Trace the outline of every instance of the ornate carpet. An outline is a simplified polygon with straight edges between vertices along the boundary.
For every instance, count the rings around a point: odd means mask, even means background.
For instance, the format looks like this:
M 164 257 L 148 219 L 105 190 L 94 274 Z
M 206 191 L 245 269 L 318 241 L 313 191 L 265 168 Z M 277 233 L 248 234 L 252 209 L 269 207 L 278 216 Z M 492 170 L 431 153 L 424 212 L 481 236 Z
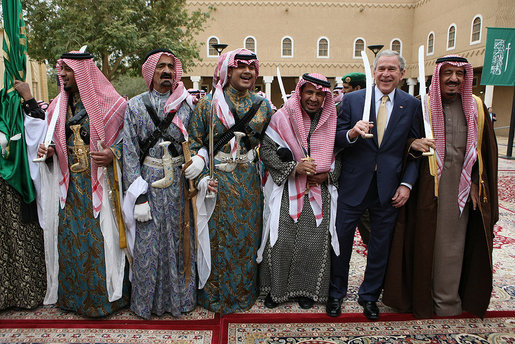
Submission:
M 265 308 L 261 299 L 247 312 L 233 314 L 222 317 L 201 308 L 180 317 L 165 316 L 142 320 L 127 309 L 100 320 L 84 318 L 51 306 L 44 306 L 32 311 L 20 310 L 0 311 L 0 343 L 99 343 L 164 343 L 219 344 L 226 343 L 271 344 L 410 343 L 515 343 L 515 161 L 499 158 L 499 206 L 500 219 L 495 228 L 493 259 L 494 263 L 494 281 L 492 297 L 486 318 L 482 320 L 464 314 L 460 317 L 418 320 L 407 314 L 397 314 L 380 302 L 381 317 L 379 322 L 369 322 L 361 313 L 362 309 L 357 303 L 357 293 L 366 262 L 366 248 L 357 232 L 354 246 L 349 279 L 349 294 L 343 304 L 343 315 L 337 318 L 330 318 L 325 313 L 325 304 L 316 304 L 311 310 L 303 310 L 295 303 L 286 303 L 272 310 Z
M 357 321 L 308 323 L 298 322 L 293 323 L 285 322 L 265 323 L 253 322 L 245 323 L 229 322 L 223 339 L 224 343 L 281 344 L 336 344 L 351 343 L 355 344 L 378 343 L 415 343 L 419 344 L 454 343 L 464 344 L 481 343 L 515 343 L 514 318 L 497 318 L 475 319 L 441 319 L 400 321 L 358 322 Z

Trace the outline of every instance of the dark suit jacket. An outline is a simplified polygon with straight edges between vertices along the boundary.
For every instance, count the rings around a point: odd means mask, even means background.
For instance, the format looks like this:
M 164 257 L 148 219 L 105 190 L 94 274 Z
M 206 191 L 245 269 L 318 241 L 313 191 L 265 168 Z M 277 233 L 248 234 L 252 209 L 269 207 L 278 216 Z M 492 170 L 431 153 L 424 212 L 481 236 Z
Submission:
M 377 181 L 379 200 L 383 206 L 390 201 L 401 182 L 409 183 L 414 186 L 418 173 L 418 159 L 408 161 L 404 173 L 402 164 L 408 137 L 416 138 L 420 137 L 421 102 L 398 88 L 395 92 L 392 112 L 380 147 L 378 148 L 376 127 L 371 128 L 375 138 L 369 139 L 358 137 L 356 142 L 350 144 L 346 137 L 347 132 L 362 118 L 365 98 L 365 89 L 347 94 L 343 97 L 338 117 L 335 146 L 336 150 L 342 149 L 342 172 L 340 176 L 340 186 L 338 203 L 342 202 L 351 206 L 356 206 L 363 202 L 373 177 L 376 165 L 377 165 Z M 374 95 L 372 95 L 372 102 L 370 112 L 370 120 L 376 122 Z

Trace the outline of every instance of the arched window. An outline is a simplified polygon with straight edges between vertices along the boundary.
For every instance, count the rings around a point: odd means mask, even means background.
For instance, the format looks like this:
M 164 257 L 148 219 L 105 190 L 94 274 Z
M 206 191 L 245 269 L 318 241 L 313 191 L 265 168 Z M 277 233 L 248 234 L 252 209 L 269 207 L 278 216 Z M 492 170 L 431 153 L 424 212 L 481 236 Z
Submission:
M 361 58 L 361 51 L 365 50 L 365 40 L 362 38 L 356 38 L 354 42 L 353 58 Z
M 210 57 L 218 57 L 218 54 L 215 48 L 212 47 L 212 44 L 219 44 L 219 40 L 217 37 L 213 36 L 208 39 L 207 50 L 207 56 Z
M 432 55 L 434 52 L 434 32 L 430 32 L 427 39 L 427 55 Z
M 256 54 L 257 52 L 257 46 L 255 37 L 249 36 L 245 38 L 244 43 L 244 47 L 249 50 Z
M 482 19 L 481 15 L 476 15 L 473 20 L 471 24 L 471 35 L 470 44 L 475 44 L 480 43 L 481 39 L 482 25 Z
M 396 38 L 392 40 L 391 43 L 390 49 L 397 52 L 401 55 L 402 55 L 402 44 L 400 40 Z
M 325 37 L 320 37 L 317 43 L 317 57 L 320 58 L 328 58 L 329 56 L 329 40 Z
M 293 57 L 294 51 L 293 39 L 291 37 L 287 36 L 283 38 L 281 44 L 281 57 Z
M 450 50 L 455 49 L 456 43 L 456 26 L 455 24 L 451 24 L 448 30 L 447 43 L 447 50 Z

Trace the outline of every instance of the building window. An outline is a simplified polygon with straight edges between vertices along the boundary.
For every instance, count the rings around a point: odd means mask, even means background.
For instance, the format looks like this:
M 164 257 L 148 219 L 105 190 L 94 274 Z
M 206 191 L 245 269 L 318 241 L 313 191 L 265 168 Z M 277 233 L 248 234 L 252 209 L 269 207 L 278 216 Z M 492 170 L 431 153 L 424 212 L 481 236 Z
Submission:
M 427 55 L 432 55 L 434 52 L 434 32 L 430 32 L 427 39 Z
M 317 57 L 320 58 L 328 58 L 329 56 L 329 40 L 325 37 L 320 37 L 317 44 Z
M 482 18 L 480 15 L 476 15 L 473 20 L 471 26 L 471 40 L 470 44 L 475 44 L 480 43 L 481 39 Z
M 248 37 L 246 37 L 244 41 L 244 47 L 252 52 L 256 54 L 256 40 L 254 37 L 250 36 Z
M 282 39 L 281 48 L 281 57 L 293 57 L 294 49 L 293 43 L 293 39 L 290 37 L 285 37 Z
M 218 57 L 218 54 L 215 48 L 212 47 L 212 44 L 219 44 L 219 40 L 218 38 L 213 36 L 208 39 L 207 50 L 207 56 L 210 57 Z
M 455 49 L 456 39 L 456 25 L 452 23 L 448 30 L 447 46 L 447 50 L 450 50 Z
M 391 41 L 391 45 L 390 49 L 397 52 L 401 55 L 402 55 L 402 50 L 401 52 L 402 47 L 402 43 L 401 43 L 400 39 L 394 39 Z
M 362 38 L 356 38 L 354 42 L 354 53 L 353 57 L 356 58 L 361 58 L 361 51 L 365 50 L 365 40 Z

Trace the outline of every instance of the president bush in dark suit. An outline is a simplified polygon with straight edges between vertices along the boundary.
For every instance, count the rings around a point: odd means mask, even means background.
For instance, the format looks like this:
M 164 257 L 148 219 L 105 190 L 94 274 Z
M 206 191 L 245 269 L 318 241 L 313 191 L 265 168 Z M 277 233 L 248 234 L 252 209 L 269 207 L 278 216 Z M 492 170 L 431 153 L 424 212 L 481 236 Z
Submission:
M 408 138 L 419 138 L 419 122 L 421 118 L 421 104 L 419 100 L 397 88 L 405 73 L 405 60 L 396 52 L 387 50 L 378 54 L 374 62 L 374 73 L 375 85 L 372 93 L 370 119 L 373 124 L 362 120 L 365 98 L 365 90 L 355 91 L 344 96 L 338 115 L 335 149 L 341 150 L 342 164 L 338 202 L 338 210 L 336 223 L 340 248 L 340 256 L 333 255 L 332 262 L 331 285 L 326 309 L 329 316 L 340 316 L 342 299 L 347 295 L 349 265 L 356 225 L 364 209 L 369 209 L 371 220 L 371 231 L 365 275 L 359 290 L 359 304 L 363 306 L 365 316 L 373 321 L 379 317 L 379 310 L 376 304 L 381 292 L 390 248 L 391 240 L 399 208 L 404 205 L 416 180 L 418 172 L 418 161 L 410 160 L 403 169 L 403 159 Z M 362 138 L 368 132 L 373 133 L 373 138 Z

